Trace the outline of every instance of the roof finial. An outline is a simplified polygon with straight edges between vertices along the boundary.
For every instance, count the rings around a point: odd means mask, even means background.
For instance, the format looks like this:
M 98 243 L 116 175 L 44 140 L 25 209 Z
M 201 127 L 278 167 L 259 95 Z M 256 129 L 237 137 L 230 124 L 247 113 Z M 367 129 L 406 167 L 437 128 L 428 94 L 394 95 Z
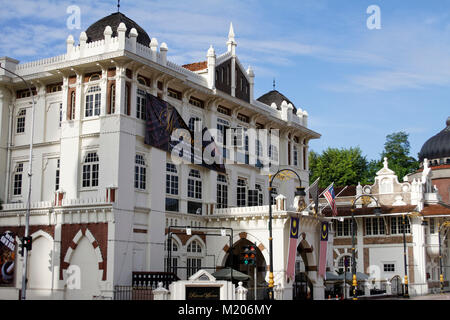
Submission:
M 120 0 L 118 0 L 118 4 L 117 5 L 118 11 L 116 12 L 120 12 Z
M 234 40 L 235 36 L 232 22 L 230 22 L 229 34 L 228 35 L 229 40 L 234 42 L 235 38 Z
M 273 90 L 275 90 L 276 84 L 275 78 L 273 78 Z

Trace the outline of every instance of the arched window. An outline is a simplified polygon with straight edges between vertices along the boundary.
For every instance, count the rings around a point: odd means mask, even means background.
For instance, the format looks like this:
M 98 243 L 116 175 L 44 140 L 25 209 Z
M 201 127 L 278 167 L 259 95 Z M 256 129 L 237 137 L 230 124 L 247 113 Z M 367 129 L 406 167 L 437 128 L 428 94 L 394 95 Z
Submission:
M 85 117 L 97 116 L 100 115 L 101 95 L 101 90 L 100 86 L 96 85 L 94 85 L 89 88 L 86 95 L 85 112 Z
M 194 274 L 199 270 L 201 269 L 202 259 L 197 255 L 202 253 L 202 248 L 199 242 L 195 240 L 188 245 L 187 250 L 188 254 L 192 257 L 188 257 L 186 261 L 187 267 L 187 276 L 189 277 Z
M 200 253 L 202 252 L 202 248 L 199 242 L 195 240 L 190 243 L 189 244 L 187 248 L 187 252 L 192 253 Z
M 146 165 L 145 160 L 143 156 L 137 154 L 135 158 L 135 187 L 136 189 L 145 190 L 146 188 Z
M 228 196 L 227 179 L 225 175 L 218 174 L 217 177 L 217 203 L 216 207 L 220 209 L 221 208 L 227 208 L 228 200 Z
M 144 78 L 142 77 L 138 77 L 137 80 L 140 85 L 147 86 L 147 84 Z
M 21 109 L 18 114 L 17 119 L 16 133 L 24 133 L 25 131 L 26 110 L 27 109 Z
M 99 171 L 99 158 L 96 152 L 89 152 L 85 157 L 83 165 L 82 176 L 82 184 L 83 188 L 93 187 L 97 187 L 98 185 Z
M 298 165 L 298 149 L 296 145 L 294 143 L 293 150 L 293 164 L 296 168 Z
M 194 169 L 191 169 L 189 174 L 188 183 L 188 197 L 197 199 L 201 199 L 202 197 L 202 183 L 201 176 L 199 171 Z
M 68 116 L 68 120 L 74 120 L 75 118 L 75 114 L 76 106 L 75 101 L 76 103 L 76 92 L 74 91 L 72 91 L 70 95 L 70 102 Z
M 110 97 L 110 107 L 109 114 L 113 114 L 115 113 L 116 105 L 116 86 L 115 84 L 111 84 Z
M 137 90 L 137 94 L 136 101 L 137 102 L 136 109 L 136 117 L 139 119 L 146 120 L 146 92 L 143 90 L 138 88 Z
M 100 74 L 94 74 L 90 76 L 89 81 L 89 82 L 96 81 L 100 80 L 101 78 Z
M 22 181 L 23 167 L 23 163 L 18 163 L 14 174 L 13 191 L 13 195 L 21 195 L 22 187 Z

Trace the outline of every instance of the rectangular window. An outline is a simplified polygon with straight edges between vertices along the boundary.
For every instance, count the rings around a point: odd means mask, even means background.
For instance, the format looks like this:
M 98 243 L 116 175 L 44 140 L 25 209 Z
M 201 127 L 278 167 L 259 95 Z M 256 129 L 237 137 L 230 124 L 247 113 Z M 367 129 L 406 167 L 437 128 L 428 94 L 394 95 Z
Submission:
M 137 103 L 136 113 L 137 113 L 136 117 L 139 119 L 146 120 L 146 92 L 140 89 L 137 89 L 137 95 L 136 99 Z
M 55 187 L 55 191 L 58 191 L 59 190 L 60 180 L 60 159 L 57 159 L 57 167 L 56 172 Z
M 396 217 L 392 217 L 390 218 L 391 232 L 392 235 L 401 234 L 403 234 L 403 218 L 402 216 L 398 216 Z M 405 233 L 410 233 L 410 227 L 409 220 L 406 216 L 405 218 Z
M 84 188 L 93 187 L 97 187 L 98 185 L 99 173 L 99 160 L 98 156 L 96 152 L 91 152 L 86 155 L 85 160 L 82 167 L 82 187 Z
M 176 99 L 181 100 L 182 94 L 181 96 L 181 92 L 178 91 L 171 88 L 168 88 L 168 96 Z
M 227 182 L 226 177 L 223 175 L 218 175 L 217 178 L 217 208 L 227 208 L 228 199 L 228 195 Z
M 101 90 L 99 86 L 93 86 L 88 89 L 88 91 L 86 96 L 85 113 L 85 117 L 97 116 L 100 115 L 101 92 Z
M 352 235 L 352 226 L 351 219 L 344 219 L 344 221 L 343 222 L 339 221 L 337 221 L 336 230 L 336 237 L 347 237 Z M 355 237 L 357 233 L 357 232 L 356 228 L 355 231 Z
M 247 190 L 246 184 L 246 180 L 242 179 L 238 179 L 237 188 L 237 206 L 240 207 L 245 207 L 246 205 L 246 188 Z
M 395 264 L 384 264 L 384 272 L 395 272 Z
M 190 97 L 189 101 L 189 105 L 190 104 L 203 109 L 204 107 L 204 101 L 203 101 L 199 99 L 194 97 Z
M 193 214 L 201 215 L 202 213 L 202 204 L 203 203 L 199 202 L 188 201 L 188 213 Z
M 26 109 L 21 109 L 18 114 L 17 119 L 16 133 L 24 133 L 25 131 L 25 125 L 26 113 Z
M 187 261 L 187 276 L 188 278 L 194 274 L 199 270 L 201 269 L 201 259 L 197 258 L 188 258 Z
M 178 195 L 178 182 L 177 169 L 175 165 L 170 163 L 167 163 L 166 168 L 166 193 L 169 194 L 174 195 Z
M 18 163 L 17 166 L 14 176 L 13 191 L 13 195 L 21 195 L 22 187 L 22 179 L 23 167 L 23 163 Z
M 62 103 L 60 103 L 59 106 L 59 127 L 61 127 L 63 113 L 62 110 Z
M 366 235 L 384 235 L 385 233 L 384 219 L 382 218 L 365 218 L 365 225 Z
M 248 190 L 248 206 L 258 206 L 258 190 Z
M 217 145 L 218 147 L 222 146 L 222 153 L 224 160 L 227 156 L 226 147 L 227 143 L 226 132 L 230 127 L 229 122 L 225 120 L 218 118 L 217 121 Z
M 166 198 L 165 203 L 165 210 L 167 211 L 178 212 L 179 210 L 179 201 L 178 199 Z

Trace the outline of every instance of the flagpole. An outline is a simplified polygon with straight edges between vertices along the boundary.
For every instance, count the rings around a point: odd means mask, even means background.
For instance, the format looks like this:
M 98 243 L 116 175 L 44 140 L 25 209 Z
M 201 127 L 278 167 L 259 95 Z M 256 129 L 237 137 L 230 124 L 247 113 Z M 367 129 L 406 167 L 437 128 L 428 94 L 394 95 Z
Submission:
M 310 188 L 310 187 L 316 183 L 320 178 L 321 177 L 317 178 L 311 185 L 309 185 L 305 190 L 306 193 Z
M 331 184 L 325 189 L 324 190 L 317 198 L 320 198 L 323 194 L 324 193 L 334 184 L 334 182 Z M 309 202 L 311 203 L 303 210 L 306 210 L 310 207 L 313 202 Z
M 335 199 L 338 198 L 338 197 L 348 186 L 344 187 L 335 197 Z M 329 206 L 331 204 L 327 203 L 327 205 L 321 209 L 323 210 Z

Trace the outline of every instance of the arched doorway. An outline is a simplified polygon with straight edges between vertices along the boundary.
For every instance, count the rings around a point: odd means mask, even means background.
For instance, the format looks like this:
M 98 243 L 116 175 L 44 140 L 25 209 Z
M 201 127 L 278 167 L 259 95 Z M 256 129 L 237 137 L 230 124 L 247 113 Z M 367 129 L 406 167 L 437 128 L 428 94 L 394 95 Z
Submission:
M 232 255 L 228 255 L 225 263 L 225 267 L 230 267 L 252 277 L 249 281 L 245 281 L 243 285 L 248 289 L 247 298 L 249 300 L 255 300 L 255 270 L 256 272 L 256 296 L 257 300 L 265 299 L 265 295 L 267 294 L 267 283 L 265 280 L 267 269 L 266 261 L 261 251 L 255 243 L 243 238 L 241 239 L 233 245 Z M 243 263 L 241 254 L 244 246 L 255 246 L 256 250 L 256 266 L 250 266 Z M 237 283 L 237 281 L 233 281 L 233 283 Z
M 313 295 L 313 286 L 311 281 L 308 275 L 308 271 L 310 268 L 310 264 L 313 263 L 311 256 L 312 249 L 308 242 L 305 239 L 305 235 L 303 232 L 302 236 L 303 238 L 297 247 L 297 252 L 295 274 L 295 279 L 293 285 L 293 300 L 307 300 L 312 299 Z
M 392 295 L 396 295 L 399 296 L 403 295 L 403 288 L 402 281 L 400 276 L 397 275 L 393 277 L 390 282 L 391 282 L 391 291 Z

